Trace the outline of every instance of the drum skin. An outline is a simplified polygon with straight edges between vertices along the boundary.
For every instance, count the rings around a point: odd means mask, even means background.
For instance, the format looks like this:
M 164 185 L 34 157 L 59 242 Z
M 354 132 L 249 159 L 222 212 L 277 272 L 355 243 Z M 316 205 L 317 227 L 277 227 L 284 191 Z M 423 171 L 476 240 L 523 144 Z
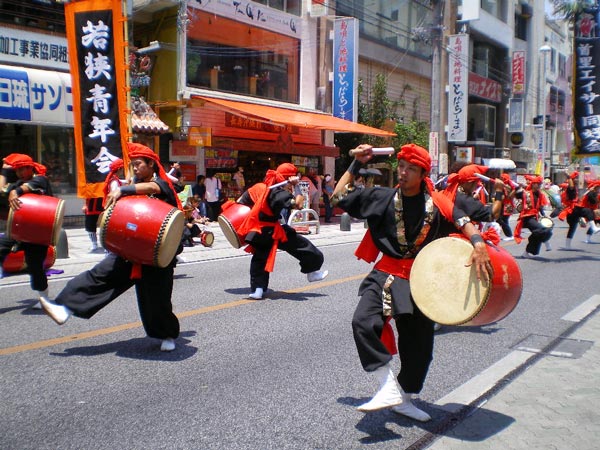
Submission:
M 539 221 L 540 224 L 546 228 L 550 228 L 551 230 L 554 226 L 554 223 L 552 219 L 547 217 L 542 217 Z
M 56 246 L 59 239 L 63 221 L 65 208 L 63 200 L 58 198 L 44 195 L 32 194 L 26 194 L 19 196 L 22 205 L 18 210 L 10 209 L 7 221 L 7 237 L 19 241 L 35 244 Z
M 26 270 L 27 266 L 25 259 L 25 254 L 23 250 L 20 250 L 15 252 L 10 252 L 7 256 L 2 266 L 3 271 L 6 273 L 11 273 L 20 272 Z M 51 268 L 54 264 L 56 260 L 56 250 L 54 246 L 49 246 L 48 248 L 47 255 L 43 263 L 44 270 Z
M 490 284 L 486 285 L 477 278 L 475 266 L 465 267 L 474 248 L 467 239 L 456 237 L 447 237 L 431 242 L 418 253 L 411 270 L 410 277 L 411 294 L 416 304 L 423 313 L 433 321 L 443 325 L 463 325 L 479 326 L 494 323 L 506 317 L 516 306 L 522 294 L 522 277 L 520 269 L 514 257 L 503 248 L 487 244 L 487 250 L 492 264 L 493 276 Z
M 201 232 L 200 237 L 201 244 L 206 247 L 210 247 L 213 245 L 214 241 L 214 234 L 210 231 L 205 230 Z
M 165 202 L 145 196 L 127 196 L 120 199 L 105 210 L 101 217 L 100 224 L 100 240 L 104 248 L 131 262 L 159 267 L 165 267 L 169 265 L 175 256 L 181 241 L 185 220 L 184 215 L 181 211 Z
M 242 204 L 231 201 L 227 201 L 222 208 L 222 212 L 218 217 L 218 223 L 225 236 L 231 245 L 235 248 L 240 248 L 245 245 L 245 235 L 239 235 L 237 231 L 250 212 L 250 207 Z

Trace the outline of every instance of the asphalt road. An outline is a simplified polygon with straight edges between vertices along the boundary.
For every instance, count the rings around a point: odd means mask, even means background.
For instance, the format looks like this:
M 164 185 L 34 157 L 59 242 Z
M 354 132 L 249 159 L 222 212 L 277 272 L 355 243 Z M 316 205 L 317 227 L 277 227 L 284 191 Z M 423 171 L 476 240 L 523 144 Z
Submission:
M 481 327 L 443 327 L 437 334 L 434 361 L 418 404 L 431 414 L 434 420 L 423 425 L 385 411 L 365 415 L 354 409 L 376 392 L 376 381 L 361 369 L 353 342 L 350 324 L 358 286 L 369 267 L 352 256 L 356 244 L 322 246 L 330 274 L 324 282 L 308 284 L 294 259 L 280 253 L 267 300 L 247 301 L 249 257 L 244 256 L 217 261 L 179 265 L 173 301 L 183 329 L 174 353 L 160 353 L 158 341 L 146 337 L 139 321 L 134 291 L 130 290 L 90 320 L 73 318 L 60 328 L 42 314 L 28 308 L 35 301 L 28 286 L 18 285 L 0 290 L 0 353 L 2 376 L 0 387 L 0 449 L 291 449 L 418 448 L 430 433 L 439 433 L 449 414 L 437 401 L 509 353 L 514 346 L 531 335 L 558 336 L 570 325 L 559 318 L 596 293 L 600 244 L 575 243 L 575 251 L 558 250 L 566 232 L 558 226 L 553 241 L 555 249 L 536 260 L 518 260 L 524 276 L 523 297 L 514 312 L 499 323 Z M 504 247 L 517 256 L 524 247 L 510 243 Z M 58 292 L 65 280 L 51 283 L 52 292 Z

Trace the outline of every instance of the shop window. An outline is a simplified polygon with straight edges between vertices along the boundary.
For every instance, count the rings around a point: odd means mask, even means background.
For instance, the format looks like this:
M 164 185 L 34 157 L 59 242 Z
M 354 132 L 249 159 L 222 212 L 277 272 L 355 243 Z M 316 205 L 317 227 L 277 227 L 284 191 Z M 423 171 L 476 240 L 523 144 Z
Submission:
M 469 104 L 468 109 L 468 123 L 467 140 L 474 142 L 485 142 L 493 145 L 495 141 L 496 125 L 496 109 L 494 106 L 485 104 Z
M 53 188 L 54 194 L 66 194 L 75 193 L 76 189 L 74 140 L 72 128 L 2 123 L 0 127 L 0 148 L 7 149 L 0 152 L 0 156 L 4 157 L 11 153 L 21 153 L 30 155 L 33 159 L 47 167 L 47 175 Z
M 263 4 L 263 5 L 292 14 L 300 16 L 301 12 L 301 0 L 253 0 L 257 3 Z
M 236 93 L 294 103 L 299 102 L 299 40 L 222 18 L 215 18 L 199 14 L 198 18 L 189 30 L 186 51 L 186 62 L 187 86 Z

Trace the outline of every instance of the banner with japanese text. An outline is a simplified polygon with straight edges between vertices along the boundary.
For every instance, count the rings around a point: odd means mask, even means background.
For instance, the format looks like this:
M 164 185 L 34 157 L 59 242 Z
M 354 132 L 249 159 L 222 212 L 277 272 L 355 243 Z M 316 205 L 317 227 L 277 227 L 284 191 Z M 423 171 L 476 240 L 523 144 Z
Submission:
M 596 80 L 600 74 L 600 42 L 599 15 L 600 9 L 596 1 L 575 15 L 574 40 L 574 49 L 573 103 L 575 131 L 576 155 L 584 156 L 600 155 L 600 83 Z
M 469 36 L 465 34 L 454 35 L 448 36 L 449 62 L 448 122 L 448 142 L 465 142 L 467 139 L 467 121 L 468 105 L 469 83 L 469 69 L 468 65 L 469 57 Z
M 122 13 L 120 0 L 84 0 L 65 4 L 65 15 L 72 87 L 77 173 L 77 195 L 84 198 L 102 197 L 104 181 L 111 162 L 118 158 L 124 158 L 126 164 L 126 143 L 128 137 L 123 26 L 125 20 Z
M 357 98 L 358 76 L 358 35 L 359 27 L 358 20 L 354 18 L 338 18 L 334 20 L 333 81 L 333 107 L 332 116 L 355 122 L 358 120 L 358 105 Z

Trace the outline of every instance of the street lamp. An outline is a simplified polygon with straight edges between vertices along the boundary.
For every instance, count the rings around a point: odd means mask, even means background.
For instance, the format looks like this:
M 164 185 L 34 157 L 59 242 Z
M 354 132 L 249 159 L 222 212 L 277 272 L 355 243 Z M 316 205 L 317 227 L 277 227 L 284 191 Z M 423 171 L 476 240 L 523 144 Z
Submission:
M 543 76 L 541 85 L 542 115 L 542 130 L 541 141 L 542 155 L 541 174 L 546 177 L 545 165 L 546 157 L 546 96 L 545 89 L 547 72 L 547 59 L 546 55 L 552 50 L 549 45 L 545 44 L 539 48 L 539 52 L 543 55 L 543 71 L 542 69 Z

